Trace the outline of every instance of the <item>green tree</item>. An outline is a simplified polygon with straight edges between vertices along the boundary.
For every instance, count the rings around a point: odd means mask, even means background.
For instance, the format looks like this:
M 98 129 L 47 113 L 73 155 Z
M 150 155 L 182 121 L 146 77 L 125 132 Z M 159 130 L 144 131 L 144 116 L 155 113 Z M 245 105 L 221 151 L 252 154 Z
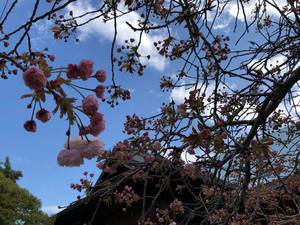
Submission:
M 23 176 L 21 171 L 15 170 L 12 169 L 11 166 L 10 162 L 9 157 L 6 157 L 4 163 L 0 163 L 0 171 L 4 174 L 4 176 L 10 179 L 15 182 L 21 178 Z M 1 164 L 3 164 L 3 168 L 1 165 Z
M 41 206 L 41 202 L 35 197 L 31 194 L 25 189 L 19 187 L 17 183 L 13 180 L 9 178 L 0 170 L 0 224 L 3 225 L 48 225 L 52 224 L 51 218 L 50 218 L 44 213 L 40 210 Z

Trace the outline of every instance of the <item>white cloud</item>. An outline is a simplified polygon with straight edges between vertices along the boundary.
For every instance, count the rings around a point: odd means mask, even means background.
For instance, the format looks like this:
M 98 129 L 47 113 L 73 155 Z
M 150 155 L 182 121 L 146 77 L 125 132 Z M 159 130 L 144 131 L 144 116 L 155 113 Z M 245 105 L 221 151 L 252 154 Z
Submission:
M 231 22 L 231 19 L 229 18 L 225 20 L 219 20 L 214 24 L 213 29 L 215 29 L 215 30 L 227 28 Z M 228 31 L 230 30 L 225 30 Z
M 262 72 L 265 73 L 269 70 L 269 71 L 278 66 L 280 67 L 282 75 L 283 74 L 289 72 L 290 70 L 287 63 L 286 64 L 287 59 L 285 56 L 281 55 L 277 55 L 273 57 L 272 57 L 266 61 L 267 60 L 260 60 L 256 59 L 249 63 L 249 67 L 250 67 L 257 70 L 261 69 Z M 289 97 L 289 101 L 285 100 L 285 102 L 282 101 L 277 108 L 277 110 L 282 110 L 282 114 L 283 113 L 287 115 L 291 115 L 294 118 L 298 117 L 297 116 L 297 111 L 299 115 L 300 109 L 300 92 L 299 90 L 300 82 L 298 82 L 298 85 L 294 85 L 291 90 L 292 90 L 293 94 L 293 103 Z M 263 91 L 267 91 L 267 86 L 260 87 Z M 294 66 L 294 70 L 300 66 L 300 62 Z
M 216 30 L 221 30 L 226 33 L 229 33 L 232 28 L 230 25 L 235 19 L 236 16 L 240 21 L 244 22 L 244 13 L 247 20 L 251 20 L 252 15 L 253 16 L 257 6 L 261 5 L 266 4 L 266 13 L 272 17 L 278 17 L 281 15 L 275 7 L 270 4 L 276 5 L 280 10 L 287 4 L 286 0 L 276 1 L 274 4 L 274 1 L 270 1 L 271 4 L 264 1 L 258 0 L 252 0 L 247 3 L 243 3 L 243 7 L 239 4 L 236 3 L 239 1 L 231 1 L 225 5 L 221 3 L 218 7 L 218 11 L 216 7 L 206 13 L 208 22 L 214 22 L 214 26 L 212 28 Z M 215 14 L 218 13 L 218 15 Z
M 170 97 L 175 103 L 179 104 L 184 102 L 184 99 L 189 97 L 189 93 L 191 89 L 186 89 L 186 88 L 182 86 L 183 87 L 180 87 L 173 89 L 170 95 Z
M 214 11 L 208 11 L 207 14 L 207 20 L 212 23 L 213 22 L 214 24 L 212 28 L 216 30 L 221 30 L 224 32 L 228 32 L 231 30 L 229 29 L 228 29 L 230 24 L 233 20 L 233 17 L 226 11 L 224 11 L 220 14 L 216 16 L 216 10 L 212 10 Z
M 140 48 L 140 54 L 143 56 L 151 55 L 151 57 L 148 61 L 145 57 L 141 58 L 141 62 L 145 63 L 154 68 L 161 71 L 165 68 L 167 61 L 165 58 L 159 55 L 153 44 L 154 40 L 155 41 L 166 39 L 162 33 L 156 33 L 152 32 L 147 34 L 143 33 L 142 40 Z M 95 36 L 101 40 L 112 40 L 114 35 L 114 25 L 113 20 L 104 23 L 101 17 L 88 23 L 83 26 L 79 27 L 80 35 L 80 39 L 84 40 L 91 36 Z M 117 42 L 119 45 L 124 44 L 124 41 L 130 38 L 134 38 L 137 42 L 139 39 L 140 32 L 135 32 L 125 23 L 127 22 L 134 26 L 134 27 L 138 27 L 138 21 L 142 19 L 140 15 L 136 12 L 132 12 L 118 18 L 117 19 L 117 31 L 118 29 Z M 68 10 L 73 12 L 74 16 L 80 15 L 86 12 L 95 10 L 96 8 L 90 4 L 89 0 L 82 1 L 82 0 L 68 6 Z M 125 7 L 123 5 L 119 4 L 118 8 L 122 11 L 125 11 Z M 85 22 L 88 18 L 83 19 L 78 19 L 77 22 L 80 23 Z M 89 18 L 95 16 L 95 14 L 90 14 Z
M 285 56 L 281 55 L 277 55 L 266 60 L 267 59 L 260 60 L 262 59 L 255 59 L 248 63 L 248 68 L 254 69 L 256 70 L 260 70 L 264 73 L 266 73 L 271 70 L 275 68 L 276 66 L 284 66 L 286 65 L 282 65 L 287 59 Z M 286 70 L 285 70 L 281 72 L 286 72 Z M 280 68 L 283 69 L 282 67 Z
M 47 20 L 44 20 L 34 23 L 32 27 L 33 27 L 32 31 L 31 40 L 32 48 L 35 49 L 41 49 L 47 47 L 45 46 L 49 44 L 49 39 L 53 40 L 53 34 L 50 30 L 52 25 L 51 21 Z
M 258 0 L 252 0 L 247 3 L 243 3 L 244 11 L 246 18 L 249 19 L 252 15 L 252 14 L 255 10 L 257 6 L 262 5 L 264 2 L 266 5 L 266 10 L 268 15 L 277 17 L 280 15 L 278 11 L 275 7 L 264 1 Z M 225 9 L 231 16 L 236 17 L 238 14 L 238 19 L 242 21 L 244 21 L 244 16 L 242 8 L 243 7 L 239 4 L 238 6 L 234 0 L 234 3 L 230 3 Z M 276 1 L 274 4 L 274 1 L 270 1 L 271 3 L 281 9 L 287 4 L 286 1 L 287 0 L 279 0 L 281 1 Z
M 189 97 L 189 92 L 192 90 L 194 90 L 194 87 L 190 88 L 187 88 L 183 86 L 179 87 L 178 87 L 172 90 L 170 96 L 170 100 L 174 100 L 175 103 L 179 104 L 184 102 L 184 99 Z M 208 85 L 205 91 L 206 96 L 204 100 L 205 102 L 205 104 L 209 102 L 206 101 L 208 97 L 212 95 L 215 88 L 215 83 L 213 82 L 209 84 Z M 225 86 L 221 84 L 219 88 L 223 88 Z M 185 83 L 185 81 L 184 81 L 180 84 L 184 85 Z M 203 90 L 204 92 L 204 89 Z
M 181 154 L 181 159 L 186 163 L 190 163 L 195 162 L 197 161 L 197 157 L 195 156 L 199 156 L 199 154 L 195 154 L 195 155 L 190 154 L 186 151 L 183 151 Z M 203 155 L 202 151 L 201 153 L 200 151 L 200 155 Z
M 42 211 L 48 214 L 49 215 L 57 214 L 59 212 L 63 210 L 61 209 L 59 209 L 58 206 L 44 206 L 43 208 L 42 206 Z

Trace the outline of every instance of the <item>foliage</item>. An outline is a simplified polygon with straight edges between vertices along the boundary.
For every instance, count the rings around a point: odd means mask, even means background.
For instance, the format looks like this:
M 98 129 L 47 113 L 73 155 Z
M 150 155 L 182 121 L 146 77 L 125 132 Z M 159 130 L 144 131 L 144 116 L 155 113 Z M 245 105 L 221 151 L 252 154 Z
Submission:
M 39 200 L 35 197 L 30 194 L 27 190 L 19 187 L 15 182 L 15 181 L 8 178 L 0 171 L 0 224 L 7 225 L 43 225 L 52 224 L 51 219 L 45 214 L 40 210 L 41 204 Z
M 120 168 L 139 156 L 140 164 L 130 170 L 126 176 L 143 179 L 145 191 L 153 170 L 161 173 L 156 193 L 150 196 L 145 193 L 138 197 L 130 186 L 121 193 L 117 186 L 108 184 L 105 191 L 122 197 L 122 201 L 128 199 L 127 206 L 133 205 L 137 202 L 143 202 L 140 224 L 193 224 L 192 215 L 201 220 L 203 224 L 296 224 L 299 219 L 299 191 L 294 185 L 299 183 L 299 90 L 300 71 L 299 60 L 300 5 L 296 0 L 278 1 L 220 0 L 178 1 L 150 0 L 102 1 L 79 12 L 68 10 L 72 3 L 81 1 L 77 0 L 53 1 L 47 0 L 49 10 L 38 15 L 41 1 L 36 0 L 31 17 L 21 25 L 8 31 L 3 25 L 11 16 L 17 0 L 10 4 L 0 20 L 1 33 L 0 40 L 7 50 L 0 53 L 2 78 L 7 79 L 12 74 L 23 73 L 24 83 L 33 91 L 22 98 L 31 98 L 28 108 L 32 109 L 32 116 L 24 125 L 26 131 L 36 132 L 35 109 L 40 107 L 36 119 L 46 122 L 50 119 L 50 112 L 43 109 L 43 102 L 52 100 L 56 105 L 53 114 L 59 111 L 61 118 L 65 117 L 70 122 L 67 131 L 67 143 L 58 158 L 60 165 L 77 166 L 83 163 L 83 158 L 90 159 L 82 154 L 90 148 L 89 135 L 97 136 L 105 129 L 103 116 L 98 110 L 97 97 L 114 107 L 122 100 L 130 100 L 130 92 L 117 83 L 117 69 L 142 76 L 146 67 L 144 59 L 151 60 L 152 55 L 143 55 L 142 47 L 145 35 L 161 31 L 162 37 L 152 43 L 157 53 L 171 64 L 180 65 L 176 76 L 161 76 L 160 90 L 173 92 L 181 88 L 187 93 L 183 102 L 179 105 L 173 101 L 164 103 L 159 114 L 144 118 L 134 115 L 126 117 L 125 130 L 129 137 L 115 145 L 111 151 L 102 151 L 102 142 L 98 141 L 99 148 L 90 152 L 92 156 L 98 156 L 98 167 L 108 174 L 114 175 Z M 112 25 L 114 30 L 111 52 L 110 84 L 98 86 L 94 89 L 88 89 L 82 86 L 75 85 L 73 81 L 95 79 L 101 83 L 106 80 L 98 77 L 103 71 L 93 72 L 93 63 L 89 60 L 83 60 L 79 63 L 57 68 L 49 65 L 56 58 L 43 50 L 36 52 L 31 51 L 30 29 L 32 24 L 49 18 L 55 39 L 71 41 L 79 29 L 89 23 L 101 20 Z M 154 209 L 145 207 L 147 202 L 157 200 L 165 190 L 170 190 L 170 177 L 175 172 L 182 172 L 182 189 L 190 191 L 193 197 L 191 205 L 176 197 L 169 203 L 170 207 Z M 117 41 L 119 20 L 133 13 L 136 21 L 125 23 L 135 34 L 118 47 Z M 202 177 L 210 178 L 209 185 L 201 185 L 198 194 L 193 193 L 191 184 L 184 179 L 187 175 L 192 179 Z M 217 29 L 217 22 L 233 12 L 235 19 L 229 25 L 230 33 Z M 77 107 L 75 95 L 66 91 L 68 86 L 82 97 L 84 103 Z M 77 127 L 81 138 L 70 139 L 72 126 Z M 90 125 L 84 125 L 79 114 L 90 118 Z M 170 217 L 169 212 L 182 214 L 186 216 Z M 86 96 L 84 91 L 92 91 L 96 96 Z M 288 208 L 283 202 L 293 202 Z M 155 218 L 149 217 L 157 212 Z M 159 161 L 163 155 L 165 160 Z M 20 49 L 26 49 L 22 54 Z M 90 224 L 94 222 L 92 216 Z
M 11 166 L 10 162 L 9 157 L 6 157 L 4 163 L 0 163 L 0 165 L 3 164 L 3 168 L 2 166 L 0 166 L 0 170 L 3 174 L 6 177 L 10 179 L 15 182 L 21 178 L 23 176 L 21 171 L 17 171 L 12 169 Z

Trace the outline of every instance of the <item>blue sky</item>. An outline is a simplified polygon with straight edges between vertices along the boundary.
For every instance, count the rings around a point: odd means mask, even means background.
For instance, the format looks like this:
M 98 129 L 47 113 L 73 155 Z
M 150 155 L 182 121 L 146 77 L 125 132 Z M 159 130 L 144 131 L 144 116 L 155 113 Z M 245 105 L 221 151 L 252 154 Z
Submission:
M 1 104 L 0 109 L 1 114 L 0 121 L 2 129 L 0 137 L 0 160 L 4 160 L 4 156 L 10 156 L 13 167 L 22 171 L 24 176 L 19 182 L 21 186 L 26 188 L 37 197 L 41 199 L 45 210 L 52 213 L 57 205 L 64 206 L 74 200 L 78 193 L 70 189 L 70 183 L 79 181 L 84 171 L 95 172 L 95 180 L 100 172 L 95 166 L 95 160 L 89 161 L 79 168 L 67 168 L 58 166 L 56 159 L 58 153 L 62 148 L 66 140 L 65 134 L 67 127 L 67 123 L 56 116 L 46 124 L 37 123 L 38 129 L 36 133 L 27 133 L 23 127 L 23 122 L 30 118 L 31 111 L 26 109 L 29 100 L 20 99 L 21 95 L 31 92 L 23 83 L 21 73 L 17 76 L 0 82 L 0 100 Z M 132 89 L 132 99 L 112 110 L 106 103 L 100 103 L 100 112 L 104 113 L 106 122 L 106 130 L 100 135 L 100 139 L 104 141 L 106 148 L 110 149 L 113 144 L 126 137 L 122 132 L 123 125 L 126 115 L 136 113 L 143 116 L 150 116 L 157 112 L 162 102 L 170 100 L 169 93 L 162 94 L 159 90 L 160 76 L 176 74 L 177 70 L 177 64 L 171 64 L 156 54 L 151 42 L 163 37 L 164 33 L 154 33 L 144 38 L 145 43 L 142 47 L 143 54 L 154 54 L 149 63 L 144 76 L 139 77 L 117 71 L 116 80 L 126 88 Z M 82 59 L 90 59 L 94 61 L 95 69 L 103 69 L 108 71 L 108 78 L 110 78 L 110 50 L 112 34 L 110 24 L 92 23 L 78 32 L 81 42 L 75 43 L 72 39 L 67 43 L 53 39 L 48 21 L 34 25 L 31 35 L 34 41 L 33 48 L 38 49 L 49 48 L 49 53 L 56 55 L 56 60 L 52 65 L 56 67 L 65 66 L 69 63 L 77 63 Z M 23 17 L 28 17 L 32 6 L 33 0 L 23 0 L 14 13 L 16 17 L 8 23 L 7 27 L 9 31 L 21 21 Z M 217 23 L 216 30 L 221 29 L 221 33 L 229 34 L 228 25 L 234 22 L 233 16 L 237 10 L 232 6 L 229 11 Z M 134 21 L 139 18 L 139 14 L 133 14 L 120 21 L 119 44 L 132 34 L 125 25 L 124 21 Z M 189 92 L 181 88 L 172 93 L 172 97 L 177 101 L 181 101 Z M 79 4 L 72 7 L 75 13 L 81 10 L 91 9 L 90 1 L 85 1 L 85 4 Z M 98 83 L 94 80 L 87 82 L 77 82 L 93 89 Z M 53 104 L 48 104 L 49 109 L 53 109 Z M 251 7 L 245 11 L 250 14 Z M 4 5 L 0 3 L 0 10 Z
M 67 123 L 56 116 L 46 124 L 38 123 L 38 128 L 36 133 L 29 133 L 24 130 L 23 125 L 24 121 L 30 118 L 31 111 L 25 108 L 29 99 L 20 99 L 20 96 L 31 91 L 23 84 L 22 74 L 0 82 L 1 93 L 0 98 L 1 105 L 0 107 L 1 113 L 0 122 L 2 129 L 0 137 L 0 160 L 4 160 L 4 156 L 9 156 L 11 160 L 13 168 L 21 170 L 24 176 L 19 182 L 21 186 L 28 189 L 29 191 L 42 200 L 43 206 L 48 212 L 52 212 L 57 205 L 64 206 L 76 199 L 78 193 L 70 189 L 70 183 L 79 181 L 84 171 L 95 172 L 95 180 L 101 172 L 95 166 L 95 160 L 88 161 L 82 166 L 78 168 L 71 168 L 61 167 L 57 164 L 56 159 L 58 152 L 62 149 L 66 139 L 65 133 L 67 128 Z M 100 112 L 104 113 L 106 122 L 106 130 L 100 135 L 100 139 L 104 141 L 107 150 L 116 142 L 126 137 L 122 132 L 123 125 L 126 115 L 136 113 L 140 115 L 150 115 L 157 112 L 162 101 L 168 99 L 168 95 L 164 95 L 158 92 L 159 86 L 159 77 L 161 70 L 149 67 L 145 76 L 141 77 L 134 76 L 124 73 L 117 72 L 116 80 L 132 91 L 132 100 L 125 103 L 121 103 L 117 108 L 112 109 L 105 103 L 100 102 Z M 35 27 L 31 33 L 35 41 L 33 47 L 41 49 L 45 47 L 49 47 L 49 53 L 55 53 L 56 61 L 52 64 L 55 66 L 65 66 L 69 63 L 77 63 L 82 59 L 89 59 L 93 60 L 95 69 L 103 69 L 108 71 L 108 81 L 110 77 L 110 40 L 97 35 L 87 37 L 78 44 L 72 40 L 68 43 L 53 40 L 52 36 L 47 23 L 41 23 Z M 20 12 L 30 7 L 27 1 L 23 1 L 15 15 L 18 16 L 24 15 Z M 98 83 L 96 80 L 83 83 L 79 81 L 77 83 L 87 87 L 95 88 Z M 16 19 L 10 25 L 14 25 Z M 169 67 L 168 71 L 173 71 Z M 50 103 L 49 107 L 54 105 Z

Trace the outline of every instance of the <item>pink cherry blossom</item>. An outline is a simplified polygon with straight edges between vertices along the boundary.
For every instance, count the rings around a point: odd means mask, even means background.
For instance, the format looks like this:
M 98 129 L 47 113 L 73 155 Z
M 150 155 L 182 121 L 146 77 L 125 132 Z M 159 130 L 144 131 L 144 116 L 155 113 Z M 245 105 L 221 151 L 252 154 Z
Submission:
M 81 155 L 80 151 L 76 149 L 64 149 L 60 151 L 57 157 L 58 164 L 61 166 L 70 166 L 68 167 L 76 166 L 81 166 L 79 165 L 83 164 L 83 158 Z
M 182 114 L 186 113 L 187 106 L 184 104 L 179 104 L 177 107 L 177 109 L 178 113 Z
M 96 94 L 97 97 L 103 99 L 104 98 L 105 86 L 103 85 L 98 85 L 95 90 Z
M 29 132 L 36 132 L 37 127 L 35 121 L 33 120 L 29 120 L 24 123 L 24 128 Z
M 103 114 L 102 114 L 98 112 L 94 114 L 91 118 L 90 125 L 89 124 L 90 132 L 93 136 L 98 136 L 105 128 L 105 122 L 103 118 Z
M 64 148 L 76 149 L 80 151 L 80 152 L 87 147 L 88 143 L 89 142 L 85 139 L 79 136 L 74 137 L 70 138 L 69 142 L 69 146 L 68 147 L 68 142 L 65 143 Z
M 88 144 L 83 150 L 81 153 L 84 158 L 91 159 L 95 157 L 104 152 L 104 143 L 100 140 L 97 138 L 92 138 L 94 139 L 90 139 Z
M 56 56 L 52 55 L 47 56 L 49 57 L 49 60 L 53 62 L 54 60 L 55 62 L 55 57 Z
M 80 76 L 82 80 L 86 80 L 92 75 L 93 71 L 93 62 L 90 60 L 82 60 L 79 65 L 78 67 L 80 74 Z
M 96 113 L 98 109 L 99 106 L 98 103 L 97 97 L 93 95 L 91 95 L 86 97 L 85 97 L 83 101 L 82 107 L 84 112 L 90 115 L 92 115 Z
M 194 155 L 195 153 L 194 148 L 192 147 L 188 147 L 187 152 L 190 154 Z
M 43 71 L 37 68 L 33 67 L 31 67 L 24 72 L 23 77 L 25 84 L 30 88 L 36 91 L 42 90 L 46 85 L 47 83 L 47 78 Z
M 161 146 L 160 142 L 159 141 L 155 141 L 152 145 L 153 150 L 157 152 L 158 151 L 160 150 Z
M 96 79 L 100 82 L 105 82 L 106 80 L 106 72 L 103 70 L 98 70 L 96 73 Z
M 78 66 L 75 64 L 69 64 L 67 70 L 66 74 L 69 79 L 77 79 L 79 76 L 79 72 L 80 74 Z
M 184 211 L 184 207 L 183 209 L 182 202 L 180 200 L 176 199 L 174 201 L 170 203 L 170 208 L 173 212 L 177 214 L 177 213 L 182 214 Z
M 36 116 L 37 119 L 44 123 L 50 120 L 52 116 L 50 112 L 45 109 L 39 109 L 41 110 L 37 111 Z

